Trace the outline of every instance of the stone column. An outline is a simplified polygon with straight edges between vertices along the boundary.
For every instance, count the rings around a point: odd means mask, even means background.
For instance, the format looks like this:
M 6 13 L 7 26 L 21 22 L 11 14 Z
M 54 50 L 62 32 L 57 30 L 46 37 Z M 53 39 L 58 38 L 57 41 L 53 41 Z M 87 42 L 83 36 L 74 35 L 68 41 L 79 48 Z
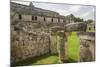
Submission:
M 65 42 L 66 36 L 64 31 L 60 31 L 59 34 L 60 38 L 59 43 L 59 55 L 61 62 L 66 62 L 67 56 L 66 58 L 66 54 L 65 47 L 66 49 L 65 45 Z

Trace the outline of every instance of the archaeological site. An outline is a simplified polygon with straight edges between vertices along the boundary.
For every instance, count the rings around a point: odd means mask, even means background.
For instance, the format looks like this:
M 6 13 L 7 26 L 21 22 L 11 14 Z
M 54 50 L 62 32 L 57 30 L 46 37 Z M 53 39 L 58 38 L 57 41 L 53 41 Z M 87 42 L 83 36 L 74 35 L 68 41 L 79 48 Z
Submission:
M 95 10 L 95 7 L 93 6 L 79 5 L 61 4 L 40 2 L 33 2 L 26 1 L 28 2 L 20 1 L 11 1 L 10 4 L 10 15 L 11 21 L 10 19 L 11 29 L 11 65 L 14 66 L 26 66 L 31 65 L 50 64 L 58 64 L 67 63 L 86 62 L 95 61 L 95 19 L 93 19 L 95 14 L 95 12 L 92 17 L 88 14 L 86 17 L 85 14 L 85 12 Z M 74 6 L 80 6 L 76 12 L 73 10 Z M 84 9 L 84 12 L 81 10 Z M 85 16 L 83 16 L 82 12 L 84 15 Z M 69 14 L 68 12 L 69 10 Z

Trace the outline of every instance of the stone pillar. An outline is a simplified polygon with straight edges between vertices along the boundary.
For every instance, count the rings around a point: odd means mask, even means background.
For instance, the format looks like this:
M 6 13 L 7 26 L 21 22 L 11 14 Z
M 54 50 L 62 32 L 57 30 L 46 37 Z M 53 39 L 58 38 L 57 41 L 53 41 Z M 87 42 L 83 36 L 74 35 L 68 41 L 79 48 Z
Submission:
M 54 33 L 52 33 L 51 36 L 51 47 L 50 45 L 51 49 L 50 47 L 51 53 L 52 54 L 57 54 L 58 50 L 57 52 L 57 35 Z
M 60 39 L 59 42 L 59 55 L 61 62 L 66 62 L 67 56 L 66 58 L 66 54 L 65 47 L 66 49 L 65 44 L 65 42 L 66 36 L 64 31 L 63 31 L 59 32 Z

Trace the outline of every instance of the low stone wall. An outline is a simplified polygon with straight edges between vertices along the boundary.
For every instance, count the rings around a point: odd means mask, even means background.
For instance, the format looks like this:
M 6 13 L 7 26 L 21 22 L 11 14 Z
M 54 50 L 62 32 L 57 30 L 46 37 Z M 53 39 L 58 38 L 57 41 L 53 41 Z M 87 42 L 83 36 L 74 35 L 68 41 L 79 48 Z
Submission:
M 78 33 L 80 40 L 80 61 L 83 61 L 81 62 L 86 61 L 94 61 L 95 59 L 95 33 L 93 32 L 81 32 L 83 33 Z
M 26 59 L 30 57 L 33 57 L 42 55 L 48 53 L 50 53 L 50 39 L 48 34 L 45 34 L 41 33 L 43 34 L 39 33 L 30 33 L 20 30 L 22 31 L 12 31 L 11 34 L 12 34 L 11 37 L 12 35 L 11 42 L 11 49 L 12 47 L 11 52 L 11 59 L 12 63 L 22 60 Z

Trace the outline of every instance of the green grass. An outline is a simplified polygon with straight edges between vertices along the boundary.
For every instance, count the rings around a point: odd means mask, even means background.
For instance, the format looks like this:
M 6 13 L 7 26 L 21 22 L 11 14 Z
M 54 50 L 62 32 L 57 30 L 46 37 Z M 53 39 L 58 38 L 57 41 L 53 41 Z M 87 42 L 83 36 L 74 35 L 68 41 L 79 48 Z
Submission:
M 59 63 L 59 57 L 57 56 L 49 56 L 49 57 L 42 59 L 32 64 L 52 64 Z
M 77 61 L 78 61 L 80 57 L 79 58 L 80 54 L 79 56 L 80 48 L 80 41 L 76 33 L 74 32 L 72 32 L 70 36 L 68 38 L 68 47 L 67 45 L 68 49 L 68 59 L 70 63 L 71 61 L 69 60 L 72 60 L 72 62 Z
M 32 65 L 36 65 L 39 64 L 37 65 L 42 64 L 50 64 L 59 63 L 59 59 L 58 55 L 54 55 L 47 54 L 40 56 L 38 56 L 33 58 L 29 58 L 18 62 L 14 65 L 17 66 L 23 66 Z

